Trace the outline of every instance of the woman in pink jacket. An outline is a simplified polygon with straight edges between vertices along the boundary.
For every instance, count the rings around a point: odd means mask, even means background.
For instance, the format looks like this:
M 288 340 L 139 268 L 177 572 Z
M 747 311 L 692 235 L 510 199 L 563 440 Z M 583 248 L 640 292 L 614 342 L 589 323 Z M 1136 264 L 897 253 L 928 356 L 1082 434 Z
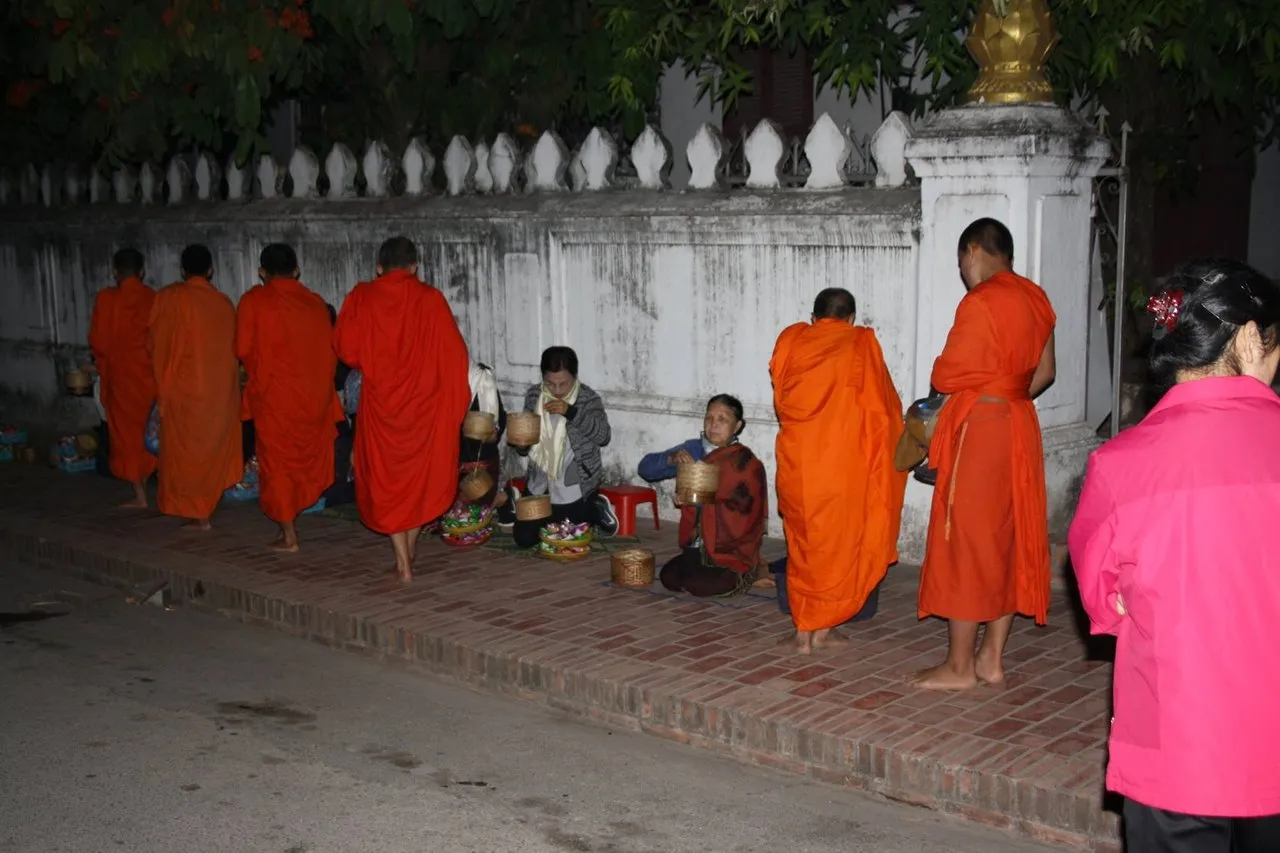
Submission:
M 1280 543 L 1280 398 L 1270 387 L 1280 361 L 1280 288 L 1254 269 L 1232 260 L 1187 264 L 1164 281 L 1147 306 L 1156 323 L 1150 368 L 1163 397 L 1143 421 L 1093 453 L 1068 542 L 1092 632 L 1118 635 L 1107 788 L 1125 796 L 1124 821 L 1128 853 L 1275 853 L 1280 850 Z

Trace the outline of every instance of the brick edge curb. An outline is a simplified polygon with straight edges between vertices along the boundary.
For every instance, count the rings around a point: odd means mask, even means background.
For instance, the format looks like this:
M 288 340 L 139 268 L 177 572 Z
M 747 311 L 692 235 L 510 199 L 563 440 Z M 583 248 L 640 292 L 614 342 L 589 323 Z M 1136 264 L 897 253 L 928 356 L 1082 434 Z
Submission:
M 173 602 L 299 636 L 335 648 L 417 664 L 462 683 L 533 701 L 614 727 L 656 735 L 754 764 L 781 770 L 955 816 L 1041 842 L 1096 853 L 1120 853 L 1114 816 L 1102 812 L 1097 795 L 1042 788 L 1032 782 L 949 764 L 933 757 L 768 719 L 763 713 L 720 707 L 713 701 L 684 698 L 671 691 L 575 671 L 573 665 L 537 661 L 538 655 L 495 650 L 393 625 L 376 616 L 359 617 L 275 596 L 256 593 L 188 571 L 167 570 L 18 531 L 0 528 L 0 546 L 10 559 L 129 591 L 167 579 Z

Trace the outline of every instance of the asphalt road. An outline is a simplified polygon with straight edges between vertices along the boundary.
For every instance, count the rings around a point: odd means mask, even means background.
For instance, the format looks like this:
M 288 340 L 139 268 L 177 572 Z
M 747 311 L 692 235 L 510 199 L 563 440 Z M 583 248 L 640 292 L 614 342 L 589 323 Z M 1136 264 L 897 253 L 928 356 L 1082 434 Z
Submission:
M 532 704 L 482 694 L 395 664 L 385 664 L 199 612 L 124 604 L 122 593 L 21 566 L 5 565 L 0 576 L 0 851 L 129 851 L 165 853 L 518 853 L 681 853 L 857 853 L 1030 853 L 1049 849 L 927 812 L 759 769 L 650 737 L 598 727 Z M 57 616 L 17 622 L 32 610 Z

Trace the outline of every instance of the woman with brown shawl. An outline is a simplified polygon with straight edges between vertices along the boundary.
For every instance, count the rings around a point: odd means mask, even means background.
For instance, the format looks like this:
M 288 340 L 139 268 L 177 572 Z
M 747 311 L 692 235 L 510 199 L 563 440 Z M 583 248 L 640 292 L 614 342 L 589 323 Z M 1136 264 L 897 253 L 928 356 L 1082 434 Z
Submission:
M 744 424 L 742 403 L 731 395 L 721 394 L 712 398 L 707 406 L 702 435 L 666 452 L 649 454 L 640 463 L 639 475 L 652 483 L 674 477 L 679 464 L 697 461 L 718 465 L 720 472 L 715 504 L 683 507 L 678 540 L 683 551 L 662 568 L 659 580 L 671 591 L 684 591 L 698 598 L 742 594 L 755 582 L 760 561 L 760 547 L 766 529 L 768 512 L 767 479 L 764 466 L 751 450 L 737 441 Z

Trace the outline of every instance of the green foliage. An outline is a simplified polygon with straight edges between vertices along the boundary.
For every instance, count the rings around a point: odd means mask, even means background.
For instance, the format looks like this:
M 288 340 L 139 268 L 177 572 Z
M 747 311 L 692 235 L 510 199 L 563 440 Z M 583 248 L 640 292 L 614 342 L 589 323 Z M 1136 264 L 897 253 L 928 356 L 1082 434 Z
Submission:
M 284 93 L 301 87 L 318 66 L 320 52 L 313 43 L 309 13 L 291 0 L 20 0 L 9 3 L 0 66 L 6 86 L 5 123 L 16 122 L 21 131 L 9 134 L 12 145 L 6 159 L 48 159 L 50 155 L 78 159 L 93 157 L 112 163 L 127 159 L 160 158 L 177 147 L 196 145 L 216 151 L 234 150 L 242 159 L 262 144 L 263 111 Z
M 610 88 L 623 103 L 636 104 L 636 84 L 663 64 L 679 60 L 698 70 L 704 91 L 729 106 L 753 84 L 736 59 L 742 50 L 759 45 L 787 49 L 804 44 L 813 56 L 816 76 L 850 98 L 873 91 L 883 83 L 896 93 L 898 101 L 916 112 L 953 105 L 970 86 L 976 70 L 960 38 L 968 29 L 980 0 L 917 0 L 907 6 L 894 0 L 615 0 L 607 21 L 623 49 Z M 1136 127 L 1164 124 L 1166 132 L 1185 136 L 1205 116 L 1245 118 L 1264 144 L 1273 141 L 1280 129 L 1272 120 L 1280 93 L 1280 0 L 1047 0 L 1063 40 L 1050 61 L 1050 74 L 1064 102 L 1073 97 L 1104 98 L 1135 84 L 1134 69 L 1150 67 L 1131 97 L 1131 115 L 1116 115 L 1117 122 L 1128 120 Z M 1156 96 L 1167 98 L 1175 108 L 1158 111 L 1147 109 Z M 925 87 L 911 86 L 917 76 L 926 79 Z
M 438 144 L 456 132 L 472 137 L 521 128 L 527 135 L 556 124 L 624 122 L 637 133 L 645 110 L 618 104 L 607 87 L 616 47 L 594 0 L 9 0 L 0 43 L 0 79 L 7 90 L 4 111 L 8 144 L 0 154 L 10 164 L 51 159 L 121 161 L 155 160 L 194 145 L 243 160 L 265 149 L 264 126 L 274 104 L 293 96 L 327 107 L 323 144 L 334 138 L 359 149 L 368 138 L 380 138 L 397 148 L 419 133 Z M 651 103 L 656 91 L 656 74 L 632 89 L 640 103 Z
M 192 145 L 244 159 L 264 149 L 264 123 L 275 103 L 292 96 L 327 107 L 317 146 L 338 139 L 358 149 L 369 138 L 382 138 L 395 148 L 417 134 L 438 146 L 456 132 L 474 138 L 513 129 L 529 136 L 553 125 L 572 137 L 594 123 L 637 134 L 653 104 L 662 67 L 679 60 L 698 75 L 702 93 L 729 106 L 754 86 L 741 58 L 750 47 L 807 48 L 819 80 L 849 97 L 887 90 L 895 106 L 919 112 L 956 103 L 976 73 L 962 41 L 979 0 L 686 0 L 8 0 L 0 39 L 0 83 L 5 87 L 3 160 L 13 163 L 53 159 L 154 160 Z M 1062 40 L 1049 69 L 1064 102 L 1073 97 L 1104 100 L 1117 123 L 1129 120 L 1159 179 L 1190 169 L 1195 161 L 1189 141 L 1207 116 L 1243 122 L 1255 138 L 1270 143 L 1280 129 L 1272 120 L 1280 91 L 1280 0 L 1049 0 Z
M 528 138 L 548 127 L 569 128 L 622 121 L 635 133 L 644 122 L 644 107 L 656 95 L 656 74 L 637 89 L 642 98 L 634 108 L 622 107 L 608 92 L 608 74 L 614 53 L 613 40 L 590 0 L 469 0 L 418 0 L 412 19 L 404 16 L 402 0 L 385 0 L 349 13 L 354 16 L 341 26 L 362 35 L 356 39 L 322 36 L 332 51 L 315 95 L 327 106 L 325 136 L 358 147 L 375 127 L 394 150 L 418 135 L 439 148 L 456 133 L 472 138 L 493 136 L 497 131 L 517 131 Z M 350 0 L 315 0 L 318 18 L 325 8 L 327 21 L 337 20 L 336 7 L 350 7 Z

